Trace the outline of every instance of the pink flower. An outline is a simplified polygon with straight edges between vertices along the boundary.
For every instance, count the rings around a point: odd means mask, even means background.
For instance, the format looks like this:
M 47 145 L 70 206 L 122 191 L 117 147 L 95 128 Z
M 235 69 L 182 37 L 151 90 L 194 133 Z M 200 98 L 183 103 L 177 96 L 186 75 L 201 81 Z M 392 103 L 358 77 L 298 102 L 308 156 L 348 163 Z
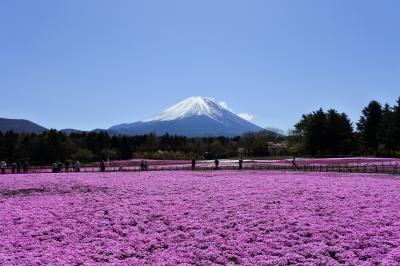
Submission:
M 367 265 L 371 264 L 400 265 L 400 181 L 391 175 L 254 171 L 214 171 L 200 172 L 182 171 L 174 172 L 153 172 L 77 173 L 21 175 L 5 175 L 0 178 L 0 265 L 85 264 L 139 265 L 214 264 L 273 265 L 299 264 L 304 265 L 333 264 Z

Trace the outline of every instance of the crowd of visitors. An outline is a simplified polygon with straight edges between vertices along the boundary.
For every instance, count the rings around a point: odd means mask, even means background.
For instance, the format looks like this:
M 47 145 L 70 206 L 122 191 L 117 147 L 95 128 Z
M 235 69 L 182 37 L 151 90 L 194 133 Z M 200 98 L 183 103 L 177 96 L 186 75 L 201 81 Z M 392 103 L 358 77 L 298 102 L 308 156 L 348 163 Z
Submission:
M 13 174 L 21 174 L 21 170 L 22 168 L 22 173 L 27 174 L 30 165 L 28 161 L 26 160 L 22 160 L 24 161 L 20 161 L 12 162 L 10 165 L 12 175 Z M 7 163 L 4 161 L 0 161 L 0 173 L 5 175 L 7 167 Z
M 0 174 L 5 174 L 7 169 L 11 169 L 7 173 L 15 174 L 26 173 L 27 173 L 30 166 L 28 160 L 19 161 L 13 162 L 7 167 L 7 163 L 4 161 L 0 161 Z M 59 161 L 54 162 L 51 166 L 52 173 L 71 172 L 80 172 L 81 168 L 80 162 L 77 160 L 66 160 L 63 164 Z M 139 166 L 140 171 L 149 171 L 149 165 L 148 161 L 142 160 L 140 161 Z M 100 172 L 106 172 L 106 164 L 108 165 L 110 163 L 103 160 L 99 163 L 99 168 Z M 213 163 L 214 163 L 214 170 L 218 170 L 220 162 L 218 159 L 215 159 Z M 191 168 L 193 171 L 196 170 L 196 160 L 192 158 L 191 164 Z M 243 160 L 239 158 L 238 165 L 239 170 L 243 169 Z M 292 161 L 292 165 L 293 169 L 297 169 L 296 158 L 294 157 Z M 118 166 L 118 171 L 124 171 L 124 168 L 122 166 Z
M 52 164 L 52 172 L 55 173 L 62 173 L 64 168 L 64 172 L 80 172 L 80 162 L 77 160 L 72 161 L 68 160 L 64 162 L 64 164 L 59 161 L 56 162 Z

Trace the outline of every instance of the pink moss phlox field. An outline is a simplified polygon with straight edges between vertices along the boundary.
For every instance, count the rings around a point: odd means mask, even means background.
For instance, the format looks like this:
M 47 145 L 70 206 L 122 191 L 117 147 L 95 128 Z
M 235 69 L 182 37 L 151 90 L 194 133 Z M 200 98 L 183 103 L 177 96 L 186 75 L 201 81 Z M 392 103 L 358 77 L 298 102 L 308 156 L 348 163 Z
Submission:
M 109 263 L 113 265 L 168 265 L 186 264 L 208 265 L 215 264 L 280 265 L 296 264 L 305 265 L 400 265 L 400 179 L 387 175 L 329 173 L 305 173 L 262 171 L 165 172 L 45 174 L 25 175 L 5 175 L 0 177 L 0 265 L 88 265 Z

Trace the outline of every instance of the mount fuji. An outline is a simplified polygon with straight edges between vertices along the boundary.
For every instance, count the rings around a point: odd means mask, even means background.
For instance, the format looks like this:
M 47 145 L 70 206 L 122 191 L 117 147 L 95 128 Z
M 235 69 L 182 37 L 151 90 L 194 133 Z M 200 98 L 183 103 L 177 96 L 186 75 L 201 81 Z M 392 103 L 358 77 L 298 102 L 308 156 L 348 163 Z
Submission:
M 225 136 L 229 137 L 238 136 L 248 132 L 257 132 L 262 130 L 262 128 L 240 117 L 221 105 L 216 103 L 210 97 L 190 97 L 158 114 L 148 119 L 141 121 L 132 123 L 122 124 L 110 127 L 108 131 L 114 134 L 129 135 L 141 135 L 153 132 L 157 135 L 162 135 L 167 133 L 171 135 L 182 135 L 190 137 Z

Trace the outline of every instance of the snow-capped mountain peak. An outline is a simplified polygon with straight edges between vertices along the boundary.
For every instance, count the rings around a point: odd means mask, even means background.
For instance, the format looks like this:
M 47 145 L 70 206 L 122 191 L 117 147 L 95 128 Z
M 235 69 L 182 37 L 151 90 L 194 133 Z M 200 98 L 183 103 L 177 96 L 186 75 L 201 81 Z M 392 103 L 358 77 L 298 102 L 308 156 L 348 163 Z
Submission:
M 210 97 L 190 97 L 176 104 L 157 115 L 143 121 L 113 126 L 108 130 L 117 134 L 130 135 L 139 135 L 146 134 L 150 132 L 154 132 L 158 135 L 162 135 L 167 133 L 173 135 L 179 135 L 195 137 L 214 136 L 238 136 L 248 132 L 256 132 L 263 129 L 240 117 L 221 105 L 216 103 Z
M 216 103 L 209 97 L 197 96 L 193 97 L 190 97 L 170 107 L 161 113 L 143 121 L 143 122 L 156 121 L 169 121 L 174 120 L 181 119 L 193 116 L 206 116 L 217 120 L 227 114 L 231 112 L 222 106 Z

